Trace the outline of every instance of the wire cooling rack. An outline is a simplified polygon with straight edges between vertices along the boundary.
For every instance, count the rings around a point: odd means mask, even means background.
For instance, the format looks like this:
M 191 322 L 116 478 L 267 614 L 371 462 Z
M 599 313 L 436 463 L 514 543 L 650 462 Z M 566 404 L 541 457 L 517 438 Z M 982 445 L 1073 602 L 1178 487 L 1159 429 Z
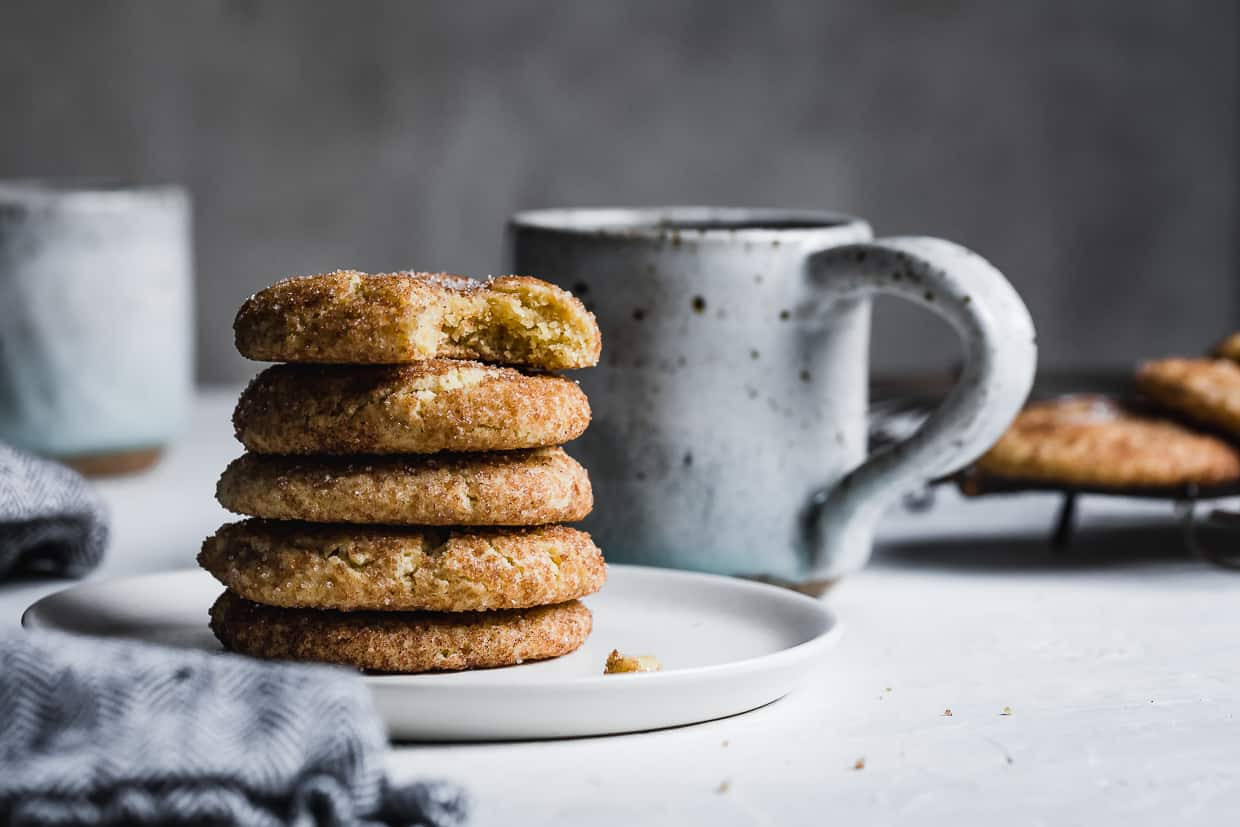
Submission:
M 1079 498 L 1084 495 L 1134 498 L 1166 501 L 1173 505 L 1182 524 L 1185 549 L 1195 557 L 1226 569 L 1240 570 L 1240 512 L 1203 505 L 1240 496 L 1240 483 L 1221 486 L 1157 486 L 1114 488 L 1054 485 L 1043 482 L 990 477 L 970 467 L 949 474 L 904 494 L 903 505 L 909 511 L 924 511 L 934 507 L 936 488 L 951 483 L 970 498 L 1027 493 L 1052 493 L 1062 498 L 1047 540 L 1052 548 L 1065 550 L 1071 547 L 1076 531 Z M 920 384 L 913 380 L 871 388 L 876 399 L 869 407 L 869 448 L 872 453 L 911 436 L 941 400 L 943 387 L 951 381 L 940 377 Z M 1065 393 L 1103 393 L 1123 398 L 1126 374 L 1095 374 L 1068 378 L 1058 377 L 1035 391 L 1035 397 L 1044 399 Z

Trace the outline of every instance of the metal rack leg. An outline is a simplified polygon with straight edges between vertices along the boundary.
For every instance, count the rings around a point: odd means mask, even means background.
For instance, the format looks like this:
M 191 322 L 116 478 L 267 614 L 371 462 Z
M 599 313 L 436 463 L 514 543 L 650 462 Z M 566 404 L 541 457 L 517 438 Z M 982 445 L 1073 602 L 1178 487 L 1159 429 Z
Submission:
M 1070 545 L 1075 527 L 1077 496 L 1076 492 L 1066 492 L 1063 496 L 1053 532 L 1050 539 L 1051 548 L 1058 551 L 1063 551 Z

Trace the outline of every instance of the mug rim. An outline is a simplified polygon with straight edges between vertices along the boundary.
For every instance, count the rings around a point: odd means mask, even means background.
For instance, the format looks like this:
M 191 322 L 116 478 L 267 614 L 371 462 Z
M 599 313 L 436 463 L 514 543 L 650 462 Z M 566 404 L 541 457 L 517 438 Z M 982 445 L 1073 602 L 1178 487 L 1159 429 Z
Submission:
M 718 241 L 809 240 L 851 229 L 869 228 L 868 222 L 858 216 L 838 211 L 801 208 L 744 207 L 687 205 L 652 207 L 553 207 L 518 211 L 509 218 L 509 229 L 542 231 L 576 237 L 595 237 L 621 239 Z

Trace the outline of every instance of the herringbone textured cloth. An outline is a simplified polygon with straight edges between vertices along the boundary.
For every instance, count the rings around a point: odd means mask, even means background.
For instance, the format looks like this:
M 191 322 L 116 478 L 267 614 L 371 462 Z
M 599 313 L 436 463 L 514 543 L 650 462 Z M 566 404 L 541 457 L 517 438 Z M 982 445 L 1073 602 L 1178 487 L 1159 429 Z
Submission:
M 238 657 L 39 632 L 0 639 L 0 825 L 210 825 L 336 827 L 385 824 L 450 825 L 462 822 L 463 802 L 455 786 L 415 783 L 395 790 L 386 783 L 382 762 L 387 742 L 364 684 L 348 671 L 319 666 L 264 663 Z
M 0 578 L 19 572 L 80 576 L 95 567 L 101 559 L 107 541 L 107 525 L 102 503 L 83 478 L 67 467 L 23 453 L 0 443 Z

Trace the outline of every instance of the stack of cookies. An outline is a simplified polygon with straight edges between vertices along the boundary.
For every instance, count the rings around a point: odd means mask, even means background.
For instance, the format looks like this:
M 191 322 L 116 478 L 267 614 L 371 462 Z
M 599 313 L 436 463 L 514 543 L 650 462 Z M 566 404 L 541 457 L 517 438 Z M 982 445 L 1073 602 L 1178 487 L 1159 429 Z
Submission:
M 455 276 L 406 273 L 371 275 L 348 271 L 286 280 L 249 298 L 235 320 L 236 343 L 244 357 L 282 363 L 261 372 L 244 392 L 233 415 L 236 434 L 248 452 L 232 463 L 219 481 L 217 497 L 226 508 L 251 518 L 226 525 L 205 542 L 198 561 L 228 588 L 211 609 L 211 628 L 228 649 L 260 657 L 335 662 L 375 671 L 410 672 L 493 667 L 564 655 L 580 646 L 591 630 L 591 613 L 577 599 L 598 590 L 606 577 L 602 555 L 587 534 L 561 524 L 585 518 L 594 504 L 587 472 L 558 446 L 582 434 L 591 419 L 588 401 L 576 383 L 547 372 L 596 365 L 602 343 L 594 317 L 569 292 L 533 278 L 508 277 L 479 282 Z
M 1167 358 L 1146 362 L 1138 368 L 1133 382 L 1137 396 L 1126 402 L 1099 395 L 1074 396 L 1035 403 L 1025 409 L 999 441 L 960 480 L 966 494 L 985 493 L 997 484 L 1030 484 L 1129 493 L 1148 491 L 1182 492 L 1206 489 L 1227 490 L 1240 485 L 1240 356 L 1240 332 L 1219 343 L 1209 357 Z

